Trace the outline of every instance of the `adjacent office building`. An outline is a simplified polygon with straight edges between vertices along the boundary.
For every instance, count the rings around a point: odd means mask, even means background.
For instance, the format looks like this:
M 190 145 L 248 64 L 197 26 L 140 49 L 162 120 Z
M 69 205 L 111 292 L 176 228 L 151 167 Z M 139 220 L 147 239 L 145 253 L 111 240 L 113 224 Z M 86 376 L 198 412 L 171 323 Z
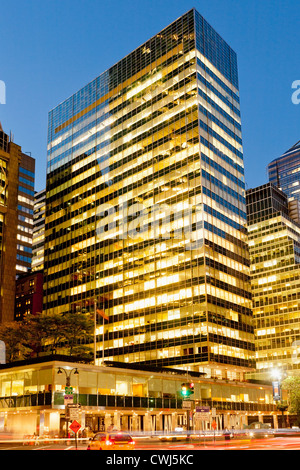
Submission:
M 20 146 L 14 143 L 10 137 L 3 130 L 0 123 L 0 182 L 1 186 L 0 205 L 0 287 L 1 291 L 0 298 L 0 322 L 14 321 L 15 303 L 16 275 L 29 271 L 31 266 L 32 244 L 33 206 L 33 195 L 35 164 L 35 160 L 31 157 L 23 153 Z
M 196 10 L 192 9 L 49 112 L 46 202 L 44 310 L 48 312 L 88 312 L 97 318 L 97 340 L 96 363 L 108 360 L 161 367 L 186 368 L 222 378 L 239 378 L 254 365 L 254 348 L 246 223 L 246 206 L 240 110 L 236 54 Z
M 267 380 L 271 380 L 273 368 L 278 368 L 291 374 L 299 373 L 300 369 L 300 225 L 294 221 L 289 209 L 288 197 L 272 183 L 268 183 L 259 187 L 248 190 L 246 194 L 247 204 L 252 293 L 253 297 L 253 318 L 255 334 L 255 342 L 257 375 Z
M 34 271 L 32 272 L 23 274 L 18 276 L 16 283 L 15 304 L 15 321 L 21 321 L 29 315 L 36 315 L 42 312 L 43 306 L 43 271 Z
M 18 198 L 18 183 L 19 167 L 21 159 L 21 147 L 10 141 L 9 137 L 3 130 L 0 123 L 0 182 L 1 186 L 0 205 L 0 323 L 14 320 L 15 281 L 16 277 L 17 232 L 18 218 L 17 212 Z
M 34 196 L 35 166 L 35 159 L 26 154 L 22 153 L 21 156 L 21 160 L 19 168 L 18 201 L 17 209 L 18 213 L 17 253 L 16 274 L 22 274 L 31 271 L 32 259 L 32 248 L 33 226 Z
M 299 141 L 294 145 L 280 157 L 272 161 L 268 166 L 269 182 L 271 182 L 284 192 L 288 197 L 290 199 L 295 199 L 300 201 L 300 141 Z
M 34 204 L 33 227 L 32 252 L 32 271 L 36 271 L 43 270 L 44 266 L 44 253 L 45 231 L 45 221 L 46 199 L 46 193 L 45 189 L 35 193 L 34 198 Z

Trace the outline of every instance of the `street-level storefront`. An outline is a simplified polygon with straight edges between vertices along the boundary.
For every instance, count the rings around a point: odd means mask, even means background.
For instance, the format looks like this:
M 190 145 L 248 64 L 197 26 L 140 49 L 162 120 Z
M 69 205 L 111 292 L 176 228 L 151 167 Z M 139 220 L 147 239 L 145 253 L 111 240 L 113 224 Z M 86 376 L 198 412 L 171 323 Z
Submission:
M 89 435 L 96 431 L 115 429 L 149 433 L 168 433 L 180 427 L 189 430 L 211 429 L 213 423 L 218 431 L 228 427 L 240 430 L 253 421 L 271 423 L 273 427 L 277 428 L 277 411 L 273 398 L 271 385 L 232 381 L 208 378 L 197 373 L 174 370 L 140 370 L 121 367 L 97 366 L 64 360 L 60 357 L 53 360 L 48 358 L 0 366 L 0 433 L 6 433 L 66 436 L 69 431 L 69 424 L 74 418 L 81 424 L 80 434 Z M 194 394 L 184 400 L 181 393 L 181 384 L 193 381 Z

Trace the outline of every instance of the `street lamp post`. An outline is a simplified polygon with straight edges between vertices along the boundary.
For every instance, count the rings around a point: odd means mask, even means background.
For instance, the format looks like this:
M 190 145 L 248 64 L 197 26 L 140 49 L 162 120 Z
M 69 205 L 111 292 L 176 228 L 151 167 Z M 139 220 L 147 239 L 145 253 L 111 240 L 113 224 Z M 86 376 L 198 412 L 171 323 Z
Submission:
M 66 377 L 66 386 L 69 387 L 70 385 L 71 374 L 74 370 L 74 375 L 79 375 L 78 369 L 76 368 L 71 369 L 69 372 L 69 373 L 63 368 L 59 367 L 58 370 L 57 374 L 62 374 L 62 370 L 65 373 Z
M 79 375 L 78 369 L 76 368 L 74 368 L 68 371 L 63 368 L 59 367 L 57 373 L 58 374 L 62 374 L 64 371 L 66 378 L 66 389 L 67 387 L 69 388 L 71 384 L 71 377 L 72 371 L 74 375 Z M 66 422 L 66 437 L 68 437 L 68 429 L 69 413 L 67 413 L 65 414 Z M 67 412 L 68 410 L 68 404 L 67 406 Z
M 272 371 L 272 375 L 276 382 L 273 382 L 273 397 L 276 402 L 277 409 L 282 412 L 282 427 L 285 427 L 284 410 L 285 412 L 288 408 L 288 407 L 287 403 L 283 402 L 282 391 L 282 383 L 281 385 L 282 380 L 286 374 L 281 370 L 277 369 L 276 369 Z

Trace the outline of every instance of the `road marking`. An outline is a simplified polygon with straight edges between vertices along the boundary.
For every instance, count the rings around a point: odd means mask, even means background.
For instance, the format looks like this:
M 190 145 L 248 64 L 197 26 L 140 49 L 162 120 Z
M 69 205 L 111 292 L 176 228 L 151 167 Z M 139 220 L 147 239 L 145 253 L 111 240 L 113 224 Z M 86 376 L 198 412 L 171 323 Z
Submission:
M 36 448 L 31 449 L 33 450 L 41 450 L 51 448 L 51 447 L 49 444 L 48 446 L 44 446 Z

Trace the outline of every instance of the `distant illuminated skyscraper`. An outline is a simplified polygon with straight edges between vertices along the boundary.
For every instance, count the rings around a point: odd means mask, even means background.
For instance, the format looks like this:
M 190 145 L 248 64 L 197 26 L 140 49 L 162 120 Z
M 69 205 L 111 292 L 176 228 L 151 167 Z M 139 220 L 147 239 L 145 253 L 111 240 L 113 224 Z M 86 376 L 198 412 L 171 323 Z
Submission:
M 46 193 L 45 189 L 35 193 L 34 200 L 34 205 L 33 228 L 33 235 L 32 258 L 32 270 L 35 271 L 39 270 L 43 270 L 44 266 L 44 253 L 45 231 L 45 220 L 46 198 Z
M 299 141 L 280 157 L 272 161 L 268 166 L 269 181 L 271 182 L 284 192 L 288 197 L 289 199 L 294 198 L 300 201 L 300 141 Z
M 264 374 L 264 379 L 270 380 L 272 370 L 277 367 L 289 372 L 289 374 L 299 374 L 300 370 L 300 226 L 291 219 L 289 210 L 288 197 L 271 182 L 261 186 L 247 191 L 247 205 L 251 276 L 253 307 L 253 323 L 255 332 L 256 366 L 258 375 Z
M 0 123 L 0 322 L 9 322 L 14 320 L 15 295 L 16 275 L 22 272 L 27 272 L 31 265 L 32 233 L 34 172 L 35 160 L 31 157 L 23 153 L 20 146 L 12 142 L 10 138 L 3 130 Z
M 254 349 L 246 226 L 245 186 L 236 54 L 196 10 L 192 9 L 55 108 L 49 113 L 45 261 L 45 296 L 44 309 L 49 312 L 94 312 L 95 305 L 98 312 L 97 345 L 97 361 L 110 360 L 160 366 L 185 367 L 219 376 L 236 376 L 253 366 Z
M 35 159 L 26 154 L 22 153 L 19 169 L 18 200 L 18 218 L 17 249 L 17 253 L 16 274 L 23 274 L 30 271 L 32 266 L 32 248 L 33 226 L 34 196 L 35 166 Z

